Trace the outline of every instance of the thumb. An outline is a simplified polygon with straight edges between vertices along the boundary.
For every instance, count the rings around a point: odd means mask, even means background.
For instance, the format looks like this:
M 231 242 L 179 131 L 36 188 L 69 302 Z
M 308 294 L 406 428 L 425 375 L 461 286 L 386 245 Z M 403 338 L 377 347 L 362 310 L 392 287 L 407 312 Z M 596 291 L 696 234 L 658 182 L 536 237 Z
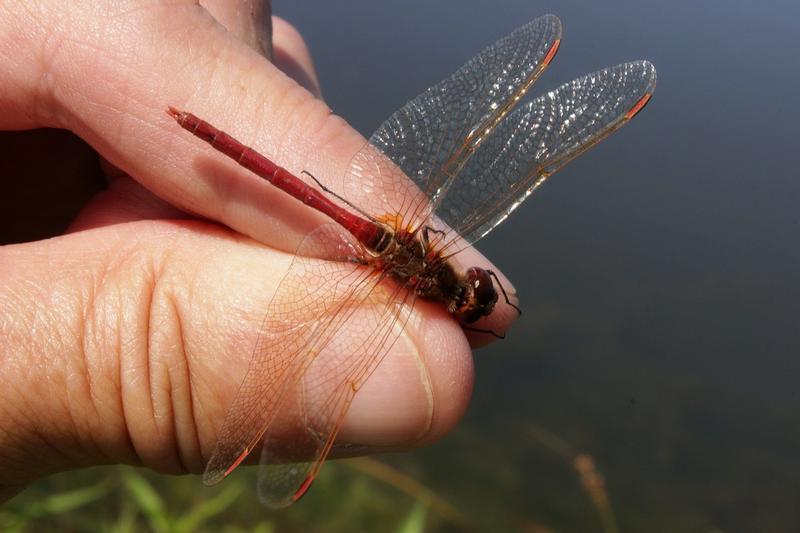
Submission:
M 166 473 L 200 472 L 211 453 L 229 405 L 246 371 L 269 301 L 293 261 L 292 255 L 273 250 L 219 226 L 193 221 L 142 221 L 103 227 L 38 242 L 0 248 L 0 429 L 0 494 L 7 495 L 40 476 L 63 469 L 106 463 L 141 464 Z M 405 333 L 355 399 L 340 434 L 342 440 L 370 446 L 402 448 L 436 439 L 453 426 L 465 409 L 471 386 L 472 372 L 470 352 L 455 323 L 443 313 L 424 309 L 426 320 L 410 320 Z M 345 323 L 333 344 L 347 347 L 348 327 Z

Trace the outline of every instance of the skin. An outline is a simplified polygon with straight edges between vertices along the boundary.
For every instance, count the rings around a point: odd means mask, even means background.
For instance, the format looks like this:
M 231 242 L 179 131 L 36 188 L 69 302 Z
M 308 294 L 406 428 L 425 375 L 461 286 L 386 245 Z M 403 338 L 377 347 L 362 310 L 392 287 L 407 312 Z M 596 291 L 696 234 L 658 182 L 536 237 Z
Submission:
M 138 464 L 166 473 L 203 472 L 226 412 L 242 378 L 266 307 L 303 237 L 323 221 L 317 214 L 243 170 L 185 132 L 164 113 L 168 105 L 195 112 L 263 152 L 294 173 L 312 167 L 316 176 L 342 176 L 364 139 L 324 104 L 309 53 L 300 34 L 285 21 L 271 16 L 268 2 L 116 0 L 12 1 L 0 2 L 0 129 L 21 130 L 44 127 L 67 129 L 86 141 L 101 156 L 108 186 L 84 207 L 66 234 L 44 240 L 0 247 L 0 497 L 9 498 L 27 484 L 52 472 L 92 465 L 114 463 Z M 485 334 L 468 339 L 456 322 L 439 306 L 422 302 L 398 343 L 356 397 L 339 437 L 342 442 L 357 444 L 360 452 L 417 447 L 438 439 L 454 427 L 467 406 L 474 378 L 470 347 L 487 341 Z M 505 332 L 515 314 L 502 306 L 477 326 Z M 492 268 L 477 252 L 469 251 L 462 262 Z M 3 176 L 8 188 L 25 176 Z M 346 327 L 337 338 L 347 340 Z

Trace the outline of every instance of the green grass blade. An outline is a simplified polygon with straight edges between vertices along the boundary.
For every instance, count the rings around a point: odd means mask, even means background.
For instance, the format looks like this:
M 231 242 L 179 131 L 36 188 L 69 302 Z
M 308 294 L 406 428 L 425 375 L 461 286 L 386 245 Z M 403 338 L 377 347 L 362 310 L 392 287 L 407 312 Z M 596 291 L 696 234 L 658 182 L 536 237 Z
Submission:
M 219 494 L 212 498 L 201 502 L 197 504 L 183 517 L 176 522 L 174 529 L 177 533 L 189 533 L 198 529 L 209 519 L 225 511 L 239 496 L 245 487 L 241 484 L 228 484 Z
M 424 533 L 427 520 L 428 507 L 418 500 L 414 505 L 409 513 L 395 531 L 398 533 Z
M 153 530 L 159 532 L 163 532 L 170 531 L 170 520 L 163 500 L 148 481 L 133 469 L 125 469 L 122 473 L 122 480 L 128 492 L 139 509 L 147 518 Z

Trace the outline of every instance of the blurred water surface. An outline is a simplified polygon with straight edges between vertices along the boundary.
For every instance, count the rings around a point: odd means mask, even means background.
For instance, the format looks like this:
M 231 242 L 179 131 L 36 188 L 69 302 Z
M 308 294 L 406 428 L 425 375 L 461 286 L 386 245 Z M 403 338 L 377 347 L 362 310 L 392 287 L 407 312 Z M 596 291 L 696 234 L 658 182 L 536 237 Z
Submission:
M 790 1 L 560 2 L 414 1 L 322 3 L 275 2 L 274 12 L 298 26 L 310 44 L 328 104 L 367 136 L 396 108 L 461 65 L 483 47 L 535 16 L 551 12 L 563 19 L 564 37 L 557 59 L 533 90 L 536 94 L 598 68 L 646 57 L 658 68 L 658 88 L 648 108 L 620 133 L 567 167 L 477 247 L 514 281 L 526 311 L 507 339 L 476 353 L 477 378 L 472 406 L 463 424 L 451 436 L 431 448 L 389 460 L 410 470 L 454 504 L 479 516 L 483 524 L 550 524 L 560 530 L 583 531 L 601 527 L 568 459 L 572 451 L 590 453 L 603 477 L 620 530 L 631 531 L 795 531 L 800 529 L 800 399 L 797 331 L 800 317 L 800 274 L 797 103 L 800 5 Z

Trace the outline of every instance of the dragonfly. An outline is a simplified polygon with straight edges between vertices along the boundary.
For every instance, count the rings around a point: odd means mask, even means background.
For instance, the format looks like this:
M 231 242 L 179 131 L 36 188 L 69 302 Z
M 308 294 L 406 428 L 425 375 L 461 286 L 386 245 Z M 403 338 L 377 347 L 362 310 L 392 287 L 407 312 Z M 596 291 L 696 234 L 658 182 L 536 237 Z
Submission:
M 288 270 L 269 303 L 245 377 L 230 407 L 203 477 L 206 484 L 216 484 L 232 472 L 254 450 L 261 449 L 258 489 L 260 500 L 269 507 L 287 507 L 305 494 L 329 454 L 355 395 L 382 361 L 401 334 L 418 299 L 441 303 L 464 328 L 500 335 L 474 326 L 480 319 L 492 313 L 501 294 L 515 308 L 495 273 L 479 267 L 461 268 L 454 257 L 490 232 L 559 169 L 630 121 L 649 101 L 656 85 L 656 69 L 646 60 L 625 63 L 583 76 L 529 101 L 522 99 L 551 62 L 561 44 L 562 26 L 556 15 L 546 15 L 529 22 L 482 51 L 450 77 L 426 90 L 388 118 L 353 158 L 341 186 L 335 191 L 304 171 L 299 177 L 193 114 L 170 107 L 167 113 L 183 127 L 265 180 L 331 219 L 304 237 Z M 370 195 L 369 207 L 356 205 L 353 199 Z M 347 326 L 348 338 L 336 335 Z

